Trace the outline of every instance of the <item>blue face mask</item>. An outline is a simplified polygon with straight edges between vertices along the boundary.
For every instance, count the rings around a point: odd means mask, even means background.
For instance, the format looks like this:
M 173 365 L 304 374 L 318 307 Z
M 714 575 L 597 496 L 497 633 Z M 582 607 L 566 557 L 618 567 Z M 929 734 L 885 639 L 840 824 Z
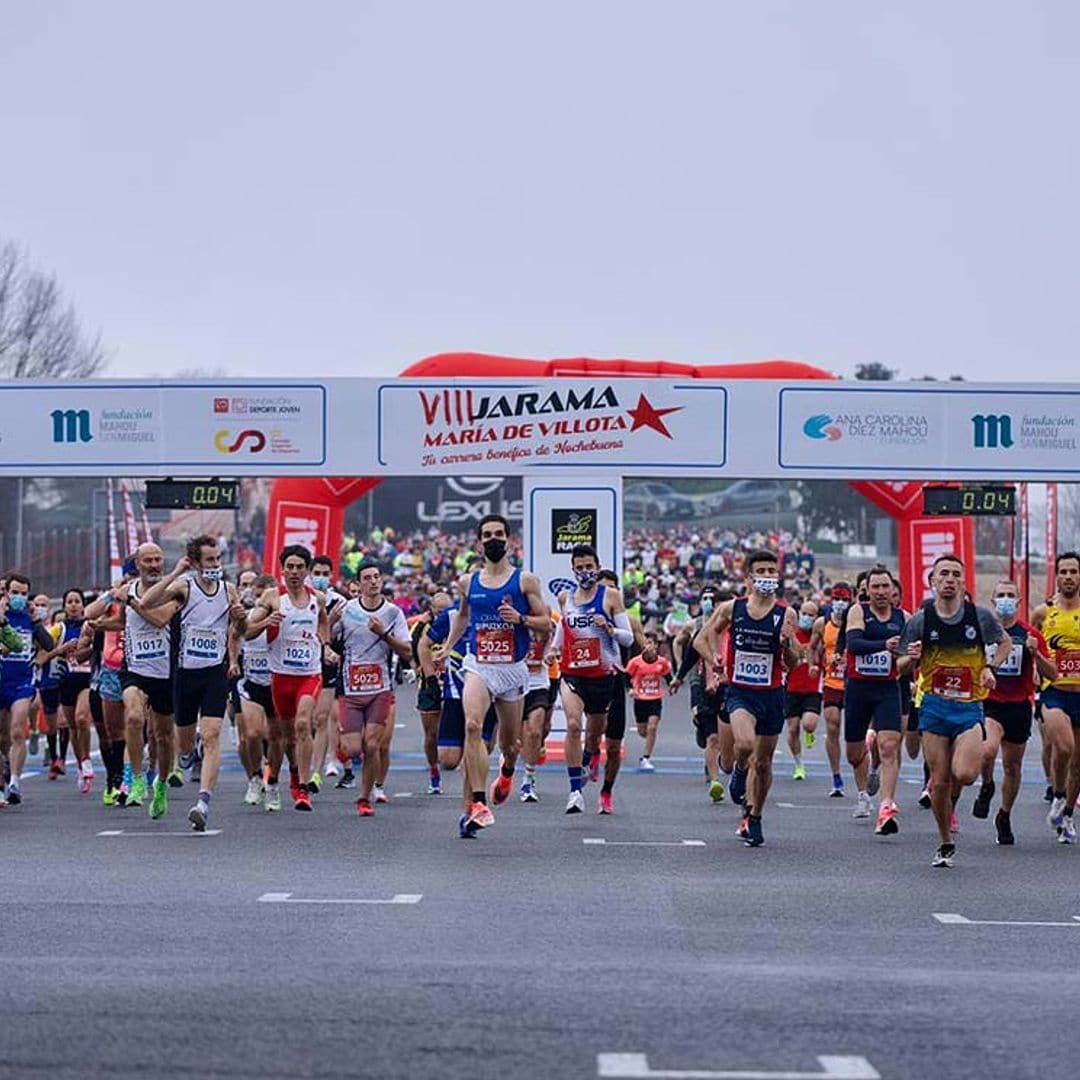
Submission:
M 28 603 L 28 597 L 23 594 L 9 594 L 9 606 L 12 611 L 21 612 L 26 610 Z
M 994 599 L 995 608 L 999 616 L 1003 618 L 1009 618 L 1017 614 L 1018 609 L 1018 602 L 1017 598 L 1009 596 L 1001 596 Z
M 812 628 L 814 621 L 814 617 L 810 615 L 800 614 L 798 618 L 798 625 L 803 630 L 809 630 Z
M 310 580 L 313 588 L 320 591 L 328 591 L 330 584 L 330 578 L 325 576 L 317 576 L 313 575 Z
M 703 614 L 707 616 L 711 614 L 714 608 L 713 599 L 708 597 L 702 599 L 701 604 L 701 610 Z

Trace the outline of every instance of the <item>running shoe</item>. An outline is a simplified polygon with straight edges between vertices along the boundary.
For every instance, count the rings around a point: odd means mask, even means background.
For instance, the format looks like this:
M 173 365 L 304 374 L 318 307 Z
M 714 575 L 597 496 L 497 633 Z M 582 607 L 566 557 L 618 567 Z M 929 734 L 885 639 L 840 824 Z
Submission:
M 33 730 L 31 733 L 28 744 L 28 753 L 32 756 L 36 755 L 39 751 L 39 734 L 37 730 Z
M 168 774 L 167 781 L 168 786 L 174 788 L 179 788 L 183 786 L 185 782 L 183 777 L 182 770 L 175 764 Z
M 959 820 L 954 810 L 950 811 L 949 825 L 950 833 L 954 835 L 958 834 L 961 828 Z
M 118 793 L 111 785 L 107 785 L 103 791 L 102 800 L 102 804 L 107 807 L 112 807 L 116 806 Z
M 742 805 L 744 801 L 747 781 L 747 773 L 737 768 L 733 770 L 729 787 L 729 793 L 733 802 L 738 805 Z
M 1062 826 L 1064 819 L 1064 812 L 1066 800 L 1062 797 L 1055 797 L 1046 818 L 1047 825 L 1056 830 Z
M 803 731 L 803 737 L 804 747 L 808 750 L 813 749 L 816 743 L 816 734 L 812 731 Z
M 638 772 L 643 773 L 651 773 L 655 771 L 655 767 L 648 757 L 643 756 L 639 758 L 638 768 Z
M 852 814 L 852 817 L 856 819 L 868 819 L 871 815 L 871 805 L 869 795 L 865 792 L 858 792 L 857 797 L 857 802 Z
M 538 802 L 539 798 L 536 789 L 535 784 L 532 780 L 526 779 L 521 783 L 519 800 L 523 803 L 529 803 Z
M 134 777 L 133 771 L 130 762 L 125 762 L 123 766 L 123 772 L 122 781 L 120 787 L 126 792 L 130 792 L 132 788 Z
M 441 774 L 437 773 L 431 773 L 428 780 L 427 795 L 442 795 L 441 782 Z
M 898 819 L 898 808 L 893 804 L 887 804 L 883 803 L 880 807 L 875 827 L 875 834 L 884 836 L 897 834 L 899 830 Z
M 356 803 L 356 809 L 359 816 L 366 816 L 370 817 L 375 815 L 375 811 L 369 799 L 363 798 L 359 798 Z
M 1043 801 L 1050 803 L 1052 802 L 1054 797 L 1053 786 L 1049 783 L 1044 791 Z
M 838 776 L 834 776 L 832 786 L 828 793 L 828 797 L 833 798 L 845 798 L 845 791 L 842 778 Z
M 871 798 L 877 795 L 880 788 L 880 775 L 878 769 L 871 768 L 868 773 L 867 793 Z
M 955 844 L 947 843 L 939 846 L 932 861 L 932 867 L 939 868 L 952 868 L 956 852 Z
M 189 752 L 179 752 L 177 764 L 180 769 L 187 770 L 192 767 L 196 756 L 193 750 Z
M 591 758 L 588 769 L 588 781 L 591 783 L 598 783 L 600 779 L 601 763 L 600 753 L 596 751 Z
M 1077 841 L 1077 831 L 1071 816 L 1066 816 L 1062 826 L 1058 831 L 1058 843 L 1063 844 L 1075 844 Z
M 147 784 L 144 776 L 140 773 L 134 780 L 127 798 L 126 806 L 132 806 L 141 807 L 146 800 L 148 795 Z
M 342 774 L 342 770 L 341 766 L 336 758 L 332 758 L 324 770 L 327 777 L 337 777 Z
M 60 776 L 65 774 L 65 770 L 63 764 L 59 758 L 53 758 L 49 765 L 48 774 L 48 780 L 54 781 Z
M 581 791 L 570 791 L 565 810 L 565 814 L 577 814 L 585 811 L 584 800 Z
M 470 821 L 468 815 L 462 813 L 458 823 L 458 834 L 460 839 L 471 839 L 476 838 L 478 827 Z
M 598 810 L 598 814 L 603 815 L 613 815 L 613 802 L 611 793 L 601 791 L 599 797 Z
M 302 789 L 298 777 L 297 773 L 290 771 L 289 785 L 290 795 L 294 802 L 296 801 Z
M 263 785 L 261 777 L 257 775 L 250 778 L 244 798 L 244 804 L 251 806 L 255 806 L 259 804 L 262 799 Z
M 792 774 L 792 779 L 797 781 L 806 780 L 807 774 L 805 766 L 801 763 L 794 766 Z
M 294 798 L 294 810 L 309 812 L 313 809 L 310 792 L 302 787 Z
M 757 847 L 762 846 L 765 842 L 762 827 L 761 818 L 752 816 L 747 818 L 747 828 L 744 840 L 745 845 L 749 847 Z
M 997 787 L 994 782 L 990 782 L 981 784 L 972 808 L 972 814 L 975 818 L 982 819 L 988 818 L 990 806 Z
M 723 783 L 718 779 L 713 779 L 709 785 L 709 796 L 713 803 L 723 803 L 725 795 L 725 789 Z
M 471 807 L 469 816 L 469 820 L 479 828 L 486 828 L 492 826 L 495 822 L 495 817 L 491 810 L 486 804 L 478 802 L 474 802 Z
M 281 810 L 282 804 L 279 786 L 276 784 L 267 784 L 263 794 L 263 804 L 265 812 L 277 812 Z
M 189 821 L 196 832 L 205 832 L 209 814 L 209 807 L 207 803 L 200 799 L 196 803 L 190 810 L 188 816 Z
M 7 803 L 11 806 L 21 805 L 21 792 L 20 781 L 17 779 L 11 779 L 7 786 Z
M 918 805 L 924 809 L 930 809 L 932 802 L 932 793 L 930 787 L 928 786 L 923 789 L 918 798 Z
M 314 772 L 307 786 L 308 792 L 311 794 L 318 795 L 323 784 L 323 779 L 320 773 Z
M 508 799 L 512 791 L 512 779 L 500 774 L 493 782 L 489 789 L 489 798 L 492 804 L 496 805 L 500 805 Z
M 743 840 L 747 839 L 749 835 L 749 815 L 745 814 L 742 818 L 737 828 L 736 833 L 737 837 Z
M 999 846 L 1011 846 L 1015 844 L 1015 839 L 1011 827 L 1011 821 L 1009 813 L 1000 808 L 995 817 L 995 827 L 997 835 L 996 841 Z
M 377 784 L 373 788 L 373 800 L 376 804 L 389 802 L 389 798 L 384 788 Z
M 159 819 L 166 814 L 168 807 L 167 797 L 168 787 L 167 782 L 160 779 L 156 779 L 153 784 L 153 794 L 149 809 L 149 816 L 155 820 Z
M 81 763 L 79 771 L 79 790 L 81 794 L 86 795 L 90 793 L 94 777 L 94 772 L 92 764 L 88 757 Z
M 351 768 L 346 768 L 340 778 L 335 785 L 335 788 L 339 790 L 355 787 L 355 776 Z

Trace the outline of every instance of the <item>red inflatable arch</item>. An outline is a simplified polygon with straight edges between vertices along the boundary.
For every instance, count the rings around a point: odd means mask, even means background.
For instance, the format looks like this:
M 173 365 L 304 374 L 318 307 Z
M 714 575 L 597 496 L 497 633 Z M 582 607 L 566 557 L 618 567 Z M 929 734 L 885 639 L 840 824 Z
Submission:
M 448 378 L 553 377 L 604 377 L 803 380 L 835 378 L 829 372 L 800 362 L 780 360 L 724 365 L 695 365 L 665 361 L 642 361 L 619 359 L 570 358 L 539 360 L 471 353 L 442 353 L 422 359 L 401 372 L 402 377 Z M 302 543 L 316 553 L 329 553 L 336 560 L 341 547 L 345 508 L 379 483 L 379 478 L 284 478 L 274 481 L 270 499 L 263 565 L 268 573 L 277 573 L 277 554 L 285 544 Z M 971 520 L 919 518 L 921 483 L 909 482 L 854 481 L 853 487 L 896 519 L 898 524 L 900 573 L 905 597 L 923 596 L 923 568 L 930 554 L 937 549 L 957 551 L 968 565 L 969 588 L 973 588 L 974 525 Z

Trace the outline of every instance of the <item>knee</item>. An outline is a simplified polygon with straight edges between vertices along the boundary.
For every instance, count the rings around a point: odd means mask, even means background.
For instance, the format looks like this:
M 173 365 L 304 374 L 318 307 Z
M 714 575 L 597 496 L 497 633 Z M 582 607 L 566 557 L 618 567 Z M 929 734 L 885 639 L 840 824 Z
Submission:
M 439 764 L 440 768 L 449 771 L 453 771 L 457 769 L 460 763 L 462 756 L 462 751 L 454 748 L 440 747 L 438 752 Z
M 570 720 L 568 717 L 566 732 L 568 737 L 577 739 L 581 739 L 582 729 L 582 725 L 580 720 Z
M 769 756 L 764 754 L 755 756 L 752 762 L 753 771 L 760 777 L 765 777 L 771 774 L 771 760 Z
M 719 750 L 720 746 L 719 736 L 716 734 L 709 734 L 706 739 L 706 749 L 715 752 Z
M 1019 781 L 1022 771 L 1021 763 L 1015 761 L 1009 760 L 1002 763 L 1003 773 L 1005 777 Z
M 848 743 L 846 749 L 846 758 L 849 764 L 853 767 L 859 767 L 866 757 L 865 743 Z
M 737 756 L 742 757 L 747 757 L 752 754 L 754 748 L 753 739 L 739 739 L 737 736 L 734 740 L 734 751 Z

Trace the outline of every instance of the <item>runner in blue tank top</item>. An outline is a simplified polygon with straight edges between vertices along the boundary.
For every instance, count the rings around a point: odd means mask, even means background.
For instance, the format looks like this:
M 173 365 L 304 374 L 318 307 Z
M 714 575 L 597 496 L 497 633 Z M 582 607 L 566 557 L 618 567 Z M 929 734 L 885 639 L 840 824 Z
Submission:
M 550 636 L 551 619 L 536 576 L 513 567 L 507 559 L 509 528 L 505 518 L 490 514 L 479 522 L 478 537 L 484 556 L 483 566 L 463 579 L 461 607 L 455 612 L 448 637 L 439 650 L 439 656 L 450 652 L 467 631 L 468 651 L 463 662 L 464 682 L 462 697 L 465 719 L 464 780 L 472 794 L 471 810 L 459 820 L 459 836 L 469 838 L 495 821 L 485 791 L 489 766 L 489 754 L 482 737 L 484 717 L 493 702 L 499 719 L 499 742 L 503 760 L 499 776 L 490 788 L 490 800 L 498 805 L 508 798 L 519 747 L 523 705 L 528 682 L 527 654 L 530 646 L 529 631 Z

